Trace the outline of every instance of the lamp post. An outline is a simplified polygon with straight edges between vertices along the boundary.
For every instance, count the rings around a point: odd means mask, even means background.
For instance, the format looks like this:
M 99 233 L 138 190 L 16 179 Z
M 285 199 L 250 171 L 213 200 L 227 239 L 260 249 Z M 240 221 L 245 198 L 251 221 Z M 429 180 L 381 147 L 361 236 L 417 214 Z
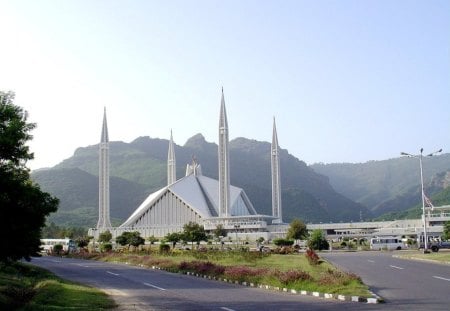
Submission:
M 423 175 L 423 166 L 422 162 L 423 158 L 423 148 L 420 149 L 420 154 L 418 155 L 414 155 L 407 153 L 403 152 L 399 153 L 404 156 L 416 158 L 419 158 L 420 170 L 421 188 L 422 206 L 422 210 L 423 216 L 422 214 L 423 225 L 424 247 L 424 253 L 428 253 L 428 247 L 427 226 L 426 221 L 425 200 L 424 188 Z M 438 153 L 442 152 L 442 148 L 438 150 L 425 156 L 430 157 L 435 155 Z M 420 240 L 419 242 L 419 247 L 420 245 Z

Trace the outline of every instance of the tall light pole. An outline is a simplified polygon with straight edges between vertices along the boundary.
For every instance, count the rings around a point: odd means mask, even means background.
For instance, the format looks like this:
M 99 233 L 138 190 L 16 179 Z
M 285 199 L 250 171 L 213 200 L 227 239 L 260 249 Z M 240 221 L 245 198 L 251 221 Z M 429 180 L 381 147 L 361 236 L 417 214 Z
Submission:
M 420 170 L 421 187 L 422 207 L 423 216 L 422 214 L 423 225 L 424 245 L 424 253 L 429 253 L 428 248 L 427 227 L 426 221 L 425 200 L 424 188 L 423 175 L 423 166 L 422 162 L 423 158 L 423 148 L 420 149 L 420 154 L 418 155 L 413 155 L 408 153 L 402 152 L 401 151 L 401 155 L 409 157 L 418 158 L 419 158 Z M 425 157 L 430 157 L 442 152 L 442 149 L 439 149 L 439 150 L 429 154 Z M 419 242 L 419 247 L 420 245 L 420 240 Z

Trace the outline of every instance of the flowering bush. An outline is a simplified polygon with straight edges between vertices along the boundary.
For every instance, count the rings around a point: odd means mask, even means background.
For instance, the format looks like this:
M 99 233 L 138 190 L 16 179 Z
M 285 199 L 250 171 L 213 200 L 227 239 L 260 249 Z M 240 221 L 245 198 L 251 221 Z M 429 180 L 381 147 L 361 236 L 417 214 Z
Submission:
M 268 273 L 268 269 L 264 268 L 252 268 L 245 266 L 231 266 L 225 268 L 224 275 L 227 278 L 232 280 L 241 282 L 245 281 L 249 281 L 249 279 L 253 279 L 261 277 L 267 274 Z
M 277 269 L 274 274 L 282 283 L 286 285 L 297 281 L 312 280 L 312 278 L 310 274 L 304 271 L 296 270 L 282 271 L 278 271 Z
M 205 275 L 218 276 L 223 274 L 225 270 L 224 266 L 214 264 L 214 263 L 207 261 L 208 262 L 200 261 L 192 261 L 188 262 L 184 261 L 178 265 L 178 269 L 184 271 L 189 271 Z
M 308 248 L 306 251 L 305 255 L 310 265 L 316 265 L 320 264 L 320 259 L 319 257 L 313 249 Z
M 338 271 L 336 270 L 328 269 L 327 273 L 322 274 L 319 280 L 318 281 L 319 284 L 324 285 L 329 285 L 333 284 L 338 285 L 347 285 L 353 281 L 357 281 L 358 283 L 362 282 L 359 276 L 356 275 L 356 274 Z

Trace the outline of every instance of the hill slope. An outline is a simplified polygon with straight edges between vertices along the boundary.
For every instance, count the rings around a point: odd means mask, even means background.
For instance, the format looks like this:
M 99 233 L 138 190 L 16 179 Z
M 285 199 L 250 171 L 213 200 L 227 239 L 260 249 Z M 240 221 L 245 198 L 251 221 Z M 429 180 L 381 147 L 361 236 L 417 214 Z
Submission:
M 139 137 L 130 143 L 118 142 L 110 142 L 111 214 L 119 222 L 125 220 L 147 195 L 164 186 L 167 176 L 166 168 L 168 141 L 146 137 Z M 280 151 L 283 215 L 284 221 L 288 222 L 297 217 L 309 222 L 358 220 L 361 211 L 366 219 L 372 215 L 363 205 L 356 203 L 336 192 L 329 183 L 327 177 L 317 174 L 303 162 L 292 156 L 285 150 Z M 98 192 L 97 176 L 98 172 L 98 144 L 77 149 L 72 157 L 50 169 L 33 172 L 32 176 L 45 190 L 61 198 L 61 209 L 53 218 L 59 223 L 68 224 L 75 221 L 76 214 L 83 215 L 83 221 L 76 220 L 93 227 L 97 221 Z M 244 189 L 258 212 L 262 214 L 271 214 L 270 143 L 238 138 L 230 142 L 230 167 L 231 183 Z M 217 145 L 206 141 L 200 133 L 188 140 L 184 146 L 175 146 L 178 178 L 184 176 L 186 164 L 195 156 L 202 167 L 203 174 L 213 178 L 218 177 L 217 156 Z
M 372 161 L 365 163 L 351 164 L 347 163 L 335 164 L 315 164 L 310 166 L 314 171 L 329 177 L 330 183 L 338 192 L 353 200 L 366 206 L 377 216 L 390 212 L 397 212 L 405 210 L 415 205 L 421 201 L 420 190 L 420 179 L 419 160 L 414 158 L 407 158 L 403 157 L 381 161 Z M 450 168 L 450 154 L 444 154 L 439 156 L 423 158 L 424 176 L 424 182 L 427 195 L 430 196 L 441 191 L 449 185 L 447 172 Z

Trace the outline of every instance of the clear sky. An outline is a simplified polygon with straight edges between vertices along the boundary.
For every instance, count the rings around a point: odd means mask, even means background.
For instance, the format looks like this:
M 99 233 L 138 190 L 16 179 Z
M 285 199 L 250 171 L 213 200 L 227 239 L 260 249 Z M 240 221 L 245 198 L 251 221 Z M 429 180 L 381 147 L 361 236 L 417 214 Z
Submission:
M 450 151 L 450 1 L 299 1 L 229 0 L 179 1 L 113 1 L 109 0 L 45 1 L 0 0 L 0 90 L 16 92 L 16 103 L 29 111 L 29 120 L 37 123 L 31 147 L 36 159 L 28 164 L 33 169 L 52 166 L 71 156 L 77 147 L 96 144 L 100 140 L 103 106 L 107 109 L 110 140 L 131 141 L 140 136 L 169 139 L 172 128 L 175 142 L 182 146 L 193 134 L 202 133 L 209 142 L 217 142 L 221 87 L 224 87 L 229 126 L 230 138 L 243 137 L 264 141 L 271 141 L 272 117 L 276 118 L 280 146 L 307 163 L 360 162 L 398 157 L 401 150 L 417 154 L 422 146 L 428 153 L 440 148 Z

